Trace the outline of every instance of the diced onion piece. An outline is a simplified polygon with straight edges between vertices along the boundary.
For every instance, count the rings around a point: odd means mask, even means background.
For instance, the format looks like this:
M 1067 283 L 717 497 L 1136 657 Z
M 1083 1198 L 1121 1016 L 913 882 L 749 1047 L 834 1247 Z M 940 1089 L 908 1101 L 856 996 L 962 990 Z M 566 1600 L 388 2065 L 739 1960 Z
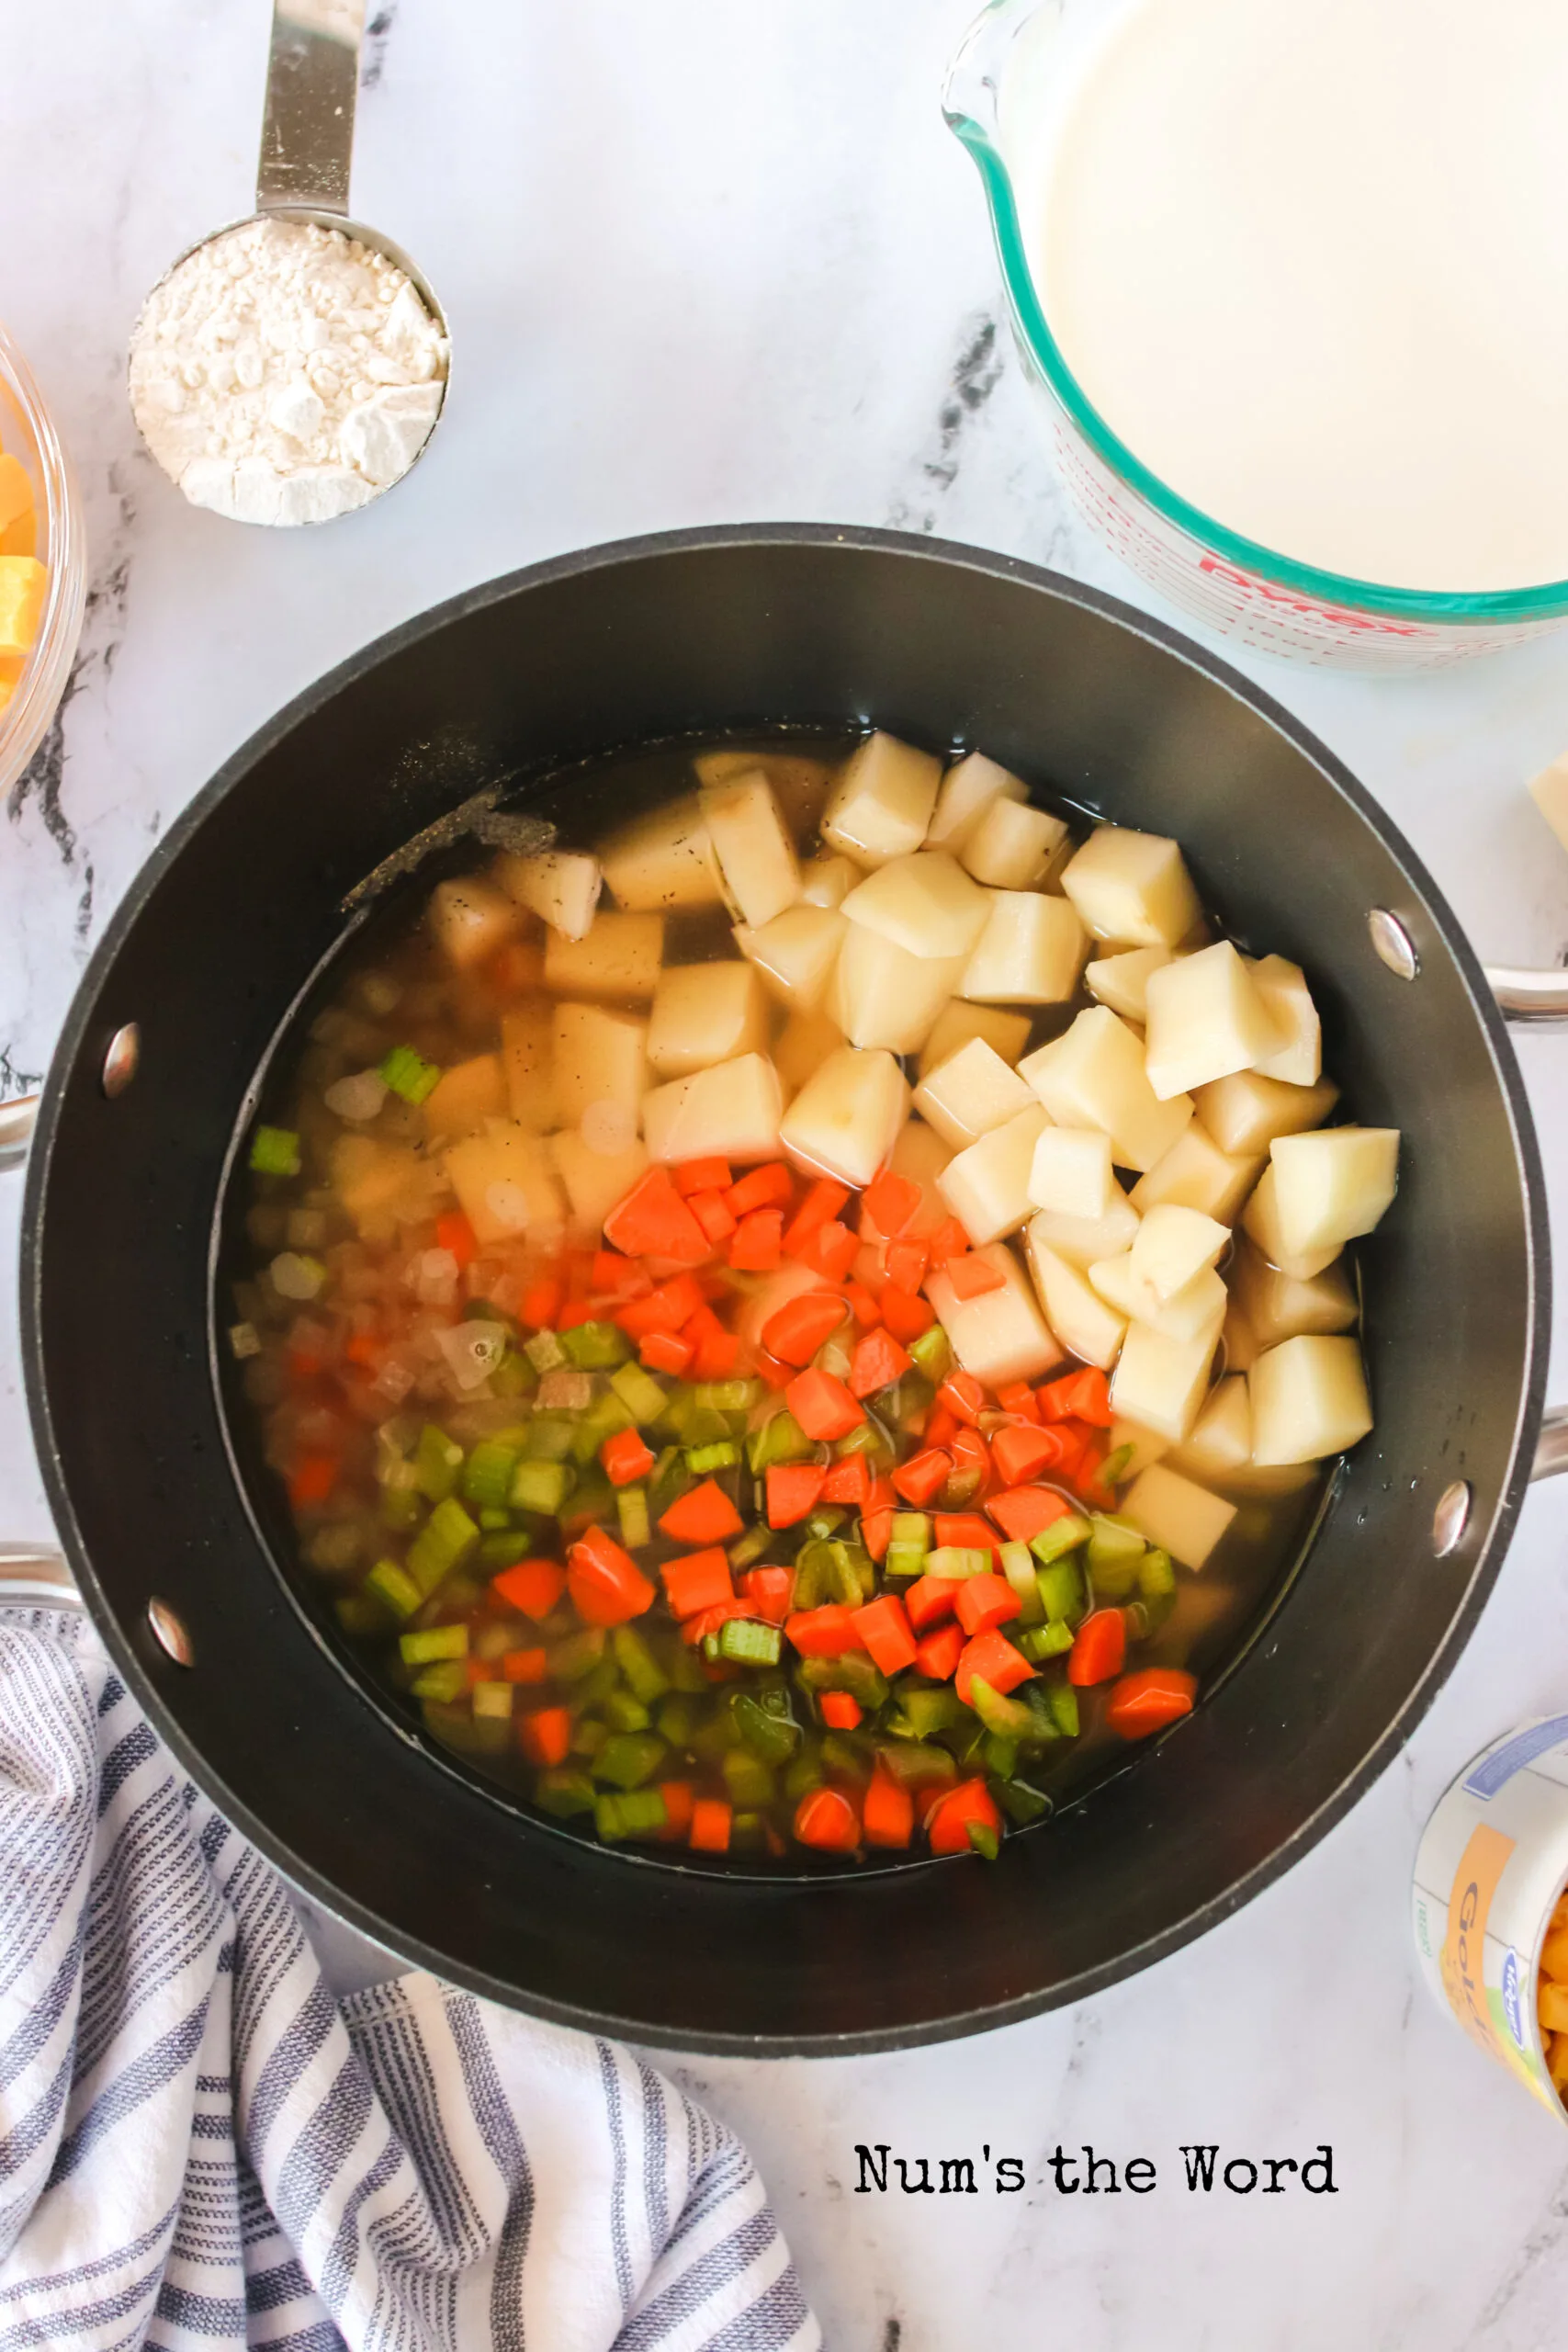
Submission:
M 941 772 L 939 760 L 886 733 L 876 732 L 865 740 L 846 763 L 824 812 L 820 830 L 823 841 L 867 868 L 919 848 L 934 809 Z
M 660 1078 L 675 1078 L 765 1048 L 768 1039 L 769 1012 L 758 972 L 747 962 L 710 962 L 665 967 L 654 995 L 647 1039 L 648 1060 Z
M 312 1299 L 318 1295 L 326 1281 L 326 1268 L 319 1260 L 298 1252 L 283 1251 L 272 1260 L 268 1270 L 274 1288 L 280 1296 L 298 1301 Z
M 657 985 L 662 962 L 664 918 L 657 912 L 598 912 L 584 937 L 573 942 L 552 931 L 546 946 L 545 978 L 547 988 L 560 995 L 606 999 L 651 997 Z
M 339 1079 L 325 1090 L 322 1098 L 326 1108 L 338 1117 L 351 1124 L 366 1124 L 377 1117 L 384 1105 L 389 1090 L 377 1070 L 368 1069 Z
M 779 1138 L 789 1157 L 814 1172 L 828 1174 L 858 1189 L 867 1184 L 887 1159 L 909 1109 L 909 1089 L 891 1052 L 844 1047 L 831 1056 L 807 1079 L 780 1124 Z
M 1253 1065 L 1264 1075 L 1302 1086 L 1314 1086 L 1321 1075 L 1321 1023 L 1301 967 L 1275 954 L 1249 965 L 1250 976 L 1283 1043 L 1273 1054 Z
M 1051 1248 L 1041 1233 L 1042 1217 L 1036 1216 L 1024 1230 L 1025 1251 L 1049 1327 L 1066 1349 L 1087 1363 L 1107 1370 L 1114 1363 L 1126 1330 L 1126 1319 L 1095 1292 L 1079 1268 Z
M 927 850 L 889 860 L 860 882 L 842 901 L 842 913 L 850 921 L 879 933 L 915 957 L 968 956 L 987 925 L 991 905 L 985 892 L 946 852 Z
M 957 992 L 965 999 L 1001 1002 L 1049 1004 L 1069 1001 L 1076 991 L 1089 944 L 1080 921 L 1067 900 L 1030 891 L 997 890 L 990 893 L 990 916 L 963 973 Z
M 994 1242 L 978 1253 L 1003 1276 L 1002 1286 L 968 1298 L 959 1299 L 945 1270 L 933 1271 L 927 1282 L 927 1295 L 963 1369 L 990 1386 L 1042 1377 L 1063 1361 L 1063 1351 L 1042 1316 L 1032 1289 L 1013 1252 L 1005 1242 Z
M 1144 1470 L 1119 1501 L 1117 1512 L 1183 1566 L 1201 1570 L 1235 1517 L 1235 1506 L 1209 1492 L 1161 1462 Z
M 1321 1459 L 1345 1451 L 1371 1430 L 1372 1419 L 1359 1346 L 1353 1338 L 1303 1334 L 1259 1355 L 1249 1374 L 1254 1423 L 1253 1461 L 1258 1465 L 1291 1464 Z
M 800 897 L 800 870 L 794 845 L 767 778 L 758 768 L 702 793 L 702 803 L 708 831 L 729 899 L 746 924 L 756 928 L 766 924 Z
M 1045 878 L 1055 854 L 1066 836 L 1067 827 L 1059 817 L 1000 795 L 992 798 L 970 831 L 960 853 L 964 867 L 977 882 L 992 888 L 1021 890 L 1038 887 Z
M 1145 1069 L 1154 1092 L 1163 1101 L 1252 1067 L 1280 1048 L 1280 1033 L 1243 959 L 1229 941 L 1222 941 L 1193 955 L 1168 963 L 1149 975 L 1146 989 Z
M 959 854 L 986 810 L 999 797 L 1015 802 L 1027 801 L 1027 788 L 1022 781 L 977 751 L 954 763 L 942 777 L 926 836 L 927 846 Z
M 1288 1255 L 1298 1258 L 1372 1231 L 1393 1201 L 1397 1186 L 1398 1129 L 1340 1126 L 1274 1140 L 1271 1165 L 1280 1238 Z
M 1143 1171 L 1151 1168 L 1168 1151 L 1193 1114 L 1190 1098 L 1179 1094 L 1163 1102 L 1154 1095 L 1145 1070 L 1143 1048 L 1131 1030 L 1105 1007 L 1092 1007 L 1079 1013 L 1066 1033 L 1025 1057 L 1019 1069 L 1057 1125 L 1095 1126 L 1111 1136 L 1115 1164 Z
M 1089 932 L 1098 937 L 1136 945 L 1178 946 L 1201 920 L 1202 911 L 1176 841 L 1127 828 L 1104 826 L 1098 828 L 1063 870 L 1062 886 Z
M 482 1385 L 500 1363 L 507 1345 L 505 1329 L 498 1323 L 484 1319 L 470 1319 L 447 1327 L 438 1327 L 434 1333 L 436 1342 L 457 1387 L 466 1394 Z
M 1048 1121 L 1043 1109 L 1034 1102 L 955 1155 L 938 1179 L 938 1189 L 976 1247 L 995 1241 L 1018 1229 L 1030 1215 L 1029 1182 L 1036 1144 Z
M 495 872 L 503 888 L 521 905 L 542 918 L 549 927 L 569 941 L 581 940 L 590 929 L 600 895 L 602 877 L 598 858 L 583 853 L 548 852 L 527 856 L 505 852 L 496 860 Z
M 831 908 L 803 903 L 791 907 L 759 929 L 739 924 L 734 931 L 735 943 L 773 996 L 795 1011 L 812 1012 L 819 1006 L 827 990 L 846 930 L 845 916 Z M 718 967 L 697 967 L 710 974 Z
M 713 1157 L 742 1163 L 770 1159 L 778 1155 L 783 1099 L 777 1071 L 769 1057 L 754 1052 L 712 1067 L 652 1091 L 643 1101 L 643 1129 L 650 1159 L 664 1165 Z
M 1036 1104 L 1030 1088 L 983 1039 L 976 1036 L 962 1046 L 951 1058 L 922 1079 L 914 1094 L 915 1108 L 947 1143 L 958 1150 Z

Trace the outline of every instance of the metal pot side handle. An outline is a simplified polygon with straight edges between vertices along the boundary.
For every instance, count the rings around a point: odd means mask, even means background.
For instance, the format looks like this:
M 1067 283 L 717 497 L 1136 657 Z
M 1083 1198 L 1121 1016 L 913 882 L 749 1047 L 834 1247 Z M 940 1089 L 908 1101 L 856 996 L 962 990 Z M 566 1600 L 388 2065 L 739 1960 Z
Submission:
M 39 1096 L 33 1094 L 0 1103 L 0 1172 L 21 1166 L 26 1158 L 39 1112 Z
M 1485 977 L 1506 1018 L 1516 1025 L 1568 1022 L 1568 970 L 1538 970 L 1520 967 L 1495 967 L 1486 968 Z

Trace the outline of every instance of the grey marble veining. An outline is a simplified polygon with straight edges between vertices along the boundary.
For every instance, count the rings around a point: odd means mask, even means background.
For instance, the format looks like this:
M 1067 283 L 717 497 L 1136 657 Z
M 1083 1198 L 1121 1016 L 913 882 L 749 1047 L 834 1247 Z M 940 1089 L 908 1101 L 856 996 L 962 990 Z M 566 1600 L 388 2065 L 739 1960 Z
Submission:
M 1086 536 L 1055 480 L 1004 330 L 978 192 L 937 110 L 941 72 L 970 0 L 580 0 L 569 10 L 534 0 L 388 0 L 373 14 L 360 106 L 355 207 L 417 254 L 449 310 L 456 346 L 449 408 L 426 460 L 385 501 L 320 533 L 266 535 L 186 508 L 137 444 L 123 395 L 123 345 L 143 291 L 194 236 L 249 209 L 266 33 L 265 0 L 149 0 L 133 11 L 35 11 L 1 0 L 0 132 L 14 185 L 29 192 L 0 259 L 0 310 L 43 379 L 82 475 L 92 530 L 92 605 L 61 726 L 0 820 L 0 1092 L 37 1080 L 83 964 L 147 850 L 220 762 L 275 709 L 367 639 L 468 583 L 572 546 L 681 523 L 820 516 L 971 539 L 1056 566 L 1145 605 L 1153 600 Z M 1280 1884 L 1200 1944 L 1082 2007 L 976 2040 L 886 2058 L 763 2065 L 663 2058 L 751 2141 L 835 2346 L 848 2352 L 1030 2352 L 1045 2343 L 1124 2352 L 1547 2352 L 1568 2337 L 1568 2138 L 1469 2048 L 1416 1985 L 1404 1899 L 1416 1834 L 1436 1793 L 1470 1753 L 1514 1718 L 1562 1703 L 1568 1680 L 1567 1488 L 1535 1491 L 1484 1623 L 1406 1754 L 1333 1836 Z M 1441 677 L 1375 683 L 1244 662 L 1353 765 L 1411 835 L 1484 954 L 1518 961 L 1568 962 L 1568 868 L 1521 794 L 1522 778 L 1568 744 L 1568 638 Z M 0 1184 L 0 1534 L 48 1533 L 15 1364 L 17 1185 Z M 857 2143 L 918 2159 L 1016 2155 L 1027 2178 L 1017 2195 L 857 2195 Z M 1179 2147 L 1202 2142 L 1258 2160 L 1335 2149 L 1335 2195 L 1187 2193 Z M 1522 1048 L 1560 1227 L 1568 1204 L 1568 1042 L 1538 1035 Z M 1081 2145 L 1158 2166 L 1151 2194 L 1059 2195 L 1045 2160 Z

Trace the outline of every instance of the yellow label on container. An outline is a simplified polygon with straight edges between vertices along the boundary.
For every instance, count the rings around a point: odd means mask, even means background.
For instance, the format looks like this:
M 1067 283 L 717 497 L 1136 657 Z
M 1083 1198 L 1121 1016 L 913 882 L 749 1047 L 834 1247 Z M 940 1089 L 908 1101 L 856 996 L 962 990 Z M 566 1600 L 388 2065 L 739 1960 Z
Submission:
M 1511 2067 L 1515 2057 L 1495 2030 L 1483 1980 L 1483 1946 L 1487 1919 L 1501 1877 L 1515 1849 L 1515 1841 L 1485 1825 L 1475 1827 L 1464 1849 L 1450 1894 L 1448 1924 L 1441 1961 L 1442 1984 L 1456 2018 L 1485 2052 Z

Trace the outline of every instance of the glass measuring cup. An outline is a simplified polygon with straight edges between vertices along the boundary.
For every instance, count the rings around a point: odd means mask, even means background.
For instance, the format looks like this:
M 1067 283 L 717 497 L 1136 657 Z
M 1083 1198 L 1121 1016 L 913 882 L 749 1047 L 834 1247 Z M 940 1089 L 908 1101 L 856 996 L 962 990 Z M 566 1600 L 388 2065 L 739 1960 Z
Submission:
M 1119 438 L 1077 384 L 1046 320 L 1031 266 L 1022 222 L 1043 217 L 1049 167 L 1085 70 L 1138 0 L 992 0 L 969 28 L 949 69 L 943 94 L 944 119 L 976 162 L 987 202 L 1013 330 L 1027 378 L 1041 399 L 1061 471 L 1088 519 L 1128 566 L 1223 637 L 1269 651 L 1325 664 L 1377 671 L 1431 666 L 1513 645 L 1568 620 L 1568 581 L 1478 594 L 1414 591 L 1366 582 L 1296 561 L 1228 529 L 1175 492 Z

